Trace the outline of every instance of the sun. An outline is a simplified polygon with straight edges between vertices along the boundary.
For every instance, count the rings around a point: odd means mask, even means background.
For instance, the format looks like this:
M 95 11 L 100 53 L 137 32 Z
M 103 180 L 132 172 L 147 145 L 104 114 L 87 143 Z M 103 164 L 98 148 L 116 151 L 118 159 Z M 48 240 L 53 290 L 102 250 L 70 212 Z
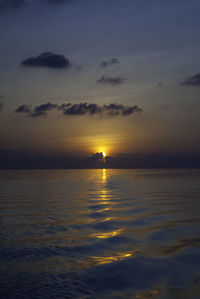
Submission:
M 98 146 L 100 147 L 97 147 L 95 152 L 99 154 L 100 155 L 100 159 L 103 159 L 101 158 L 106 159 L 107 155 L 107 147 L 103 146 Z
M 102 152 L 103 158 L 105 158 L 107 156 L 105 152 Z

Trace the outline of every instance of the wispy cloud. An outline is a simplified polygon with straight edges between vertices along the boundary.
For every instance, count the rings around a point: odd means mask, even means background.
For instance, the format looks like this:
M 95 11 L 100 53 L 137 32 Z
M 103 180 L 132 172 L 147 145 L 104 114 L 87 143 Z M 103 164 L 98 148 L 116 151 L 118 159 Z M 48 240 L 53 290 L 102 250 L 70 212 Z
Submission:
M 90 104 L 86 103 L 80 103 L 78 104 L 74 104 L 67 107 L 63 109 L 63 114 L 66 115 L 100 115 L 119 116 L 119 115 L 123 116 L 127 116 L 132 114 L 136 112 L 140 112 L 143 110 L 136 105 L 132 106 L 125 106 L 121 104 L 117 104 L 115 103 L 107 105 Z
M 182 85 L 195 86 L 199 86 L 200 88 L 200 73 L 197 73 L 196 75 L 189 77 L 184 81 L 180 84 Z
M 161 87 L 165 84 L 161 81 L 159 81 L 157 84 L 158 87 Z
M 67 59 L 64 55 L 56 54 L 55 54 L 51 52 L 45 52 L 37 56 L 28 58 L 28 59 L 22 61 L 21 64 L 22 65 L 28 67 L 44 67 L 57 69 L 64 68 L 68 68 L 72 65 L 71 64 L 68 58 Z
M 126 79 L 120 76 L 115 77 L 111 77 L 104 75 L 99 79 L 98 78 L 97 83 L 104 84 L 118 85 L 123 83 L 125 80 Z
M 104 67 L 111 66 L 115 64 L 119 64 L 120 62 L 117 58 L 113 58 L 109 60 L 106 60 L 102 61 L 101 65 L 100 66 L 104 68 Z
M 31 106 L 25 105 L 20 105 L 15 111 L 15 113 L 24 113 L 29 117 L 33 117 L 47 116 L 47 112 L 51 110 L 55 110 L 62 111 L 63 115 L 68 116 L 83 116 L 85 115 L 90 116 L 94 115 L 105 116 L 129 116 L 136 113 L 142 112 L 144 110 L 136 105 L 131 106 L 120 104 L 112 103 L 108 105 L 101 105 L 93 103 L 89 103 L 85 102 L 86 103 L 80 103 L 76 104 L 66 103 L 60 105 L 49 103 L 42 104 L 38 106 L 37 106 L 32 109 Z
M 47 103 L 46 103 L 35 107 L 33 111 L 30 116 L 32 117 L 45 116 L 47 115 L 47 111 L 49 111 L 57 108 L 57 104 Z
M 57 104 L 47 103 L 43 104 L 40 104 L 42 105 L 36 106 L 32 111 L 32 107 L 29 105 L 21 105 L 14 111 L 17 113 L 24 113 L 28 115 L 30 117 L 36 117 L 43 116 L 47 116 L 47 111 L 53 110 L 54 109 L 58 107 Z
M 31 106 L 29 105 L 21 105 L 14 111 L 17 113 L 30 113 L 31 111 Z

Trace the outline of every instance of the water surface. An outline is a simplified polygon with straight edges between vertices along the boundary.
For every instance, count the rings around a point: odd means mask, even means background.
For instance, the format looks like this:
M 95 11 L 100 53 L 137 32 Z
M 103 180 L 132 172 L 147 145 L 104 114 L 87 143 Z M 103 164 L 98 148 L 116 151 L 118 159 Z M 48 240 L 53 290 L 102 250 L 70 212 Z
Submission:
M 200 170 L 105 170 L 68 170 L 0 171 L 0 289 L 0 298 L 75 298 L 96 299 L 105 298 L 109 299 L 136 298 L 200 298 Z

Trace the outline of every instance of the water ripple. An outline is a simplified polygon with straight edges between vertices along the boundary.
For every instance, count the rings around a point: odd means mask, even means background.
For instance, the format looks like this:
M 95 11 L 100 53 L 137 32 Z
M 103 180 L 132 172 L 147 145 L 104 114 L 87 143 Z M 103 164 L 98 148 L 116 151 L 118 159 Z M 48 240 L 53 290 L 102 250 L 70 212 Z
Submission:
M 113 298 L 200 298 L 200 277 L 199 273 L 200 263 L 200 171 L 195 170 L 68 170 L 38 171 L 0 171 L 0 236 L 1 240 L 0 253 L 0 298 L 83 298 L 88 299 Z

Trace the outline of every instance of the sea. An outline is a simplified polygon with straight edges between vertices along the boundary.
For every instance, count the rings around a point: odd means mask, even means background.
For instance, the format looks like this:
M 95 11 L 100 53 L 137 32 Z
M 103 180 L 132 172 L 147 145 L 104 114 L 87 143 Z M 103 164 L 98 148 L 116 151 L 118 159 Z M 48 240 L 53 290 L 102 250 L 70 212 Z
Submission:
M 200 299 L 200 170 L 124 170 L 95 169 L 91 170 L 0 170 L 0 299 L 30 298 L 115 299 L 151 298 Z

